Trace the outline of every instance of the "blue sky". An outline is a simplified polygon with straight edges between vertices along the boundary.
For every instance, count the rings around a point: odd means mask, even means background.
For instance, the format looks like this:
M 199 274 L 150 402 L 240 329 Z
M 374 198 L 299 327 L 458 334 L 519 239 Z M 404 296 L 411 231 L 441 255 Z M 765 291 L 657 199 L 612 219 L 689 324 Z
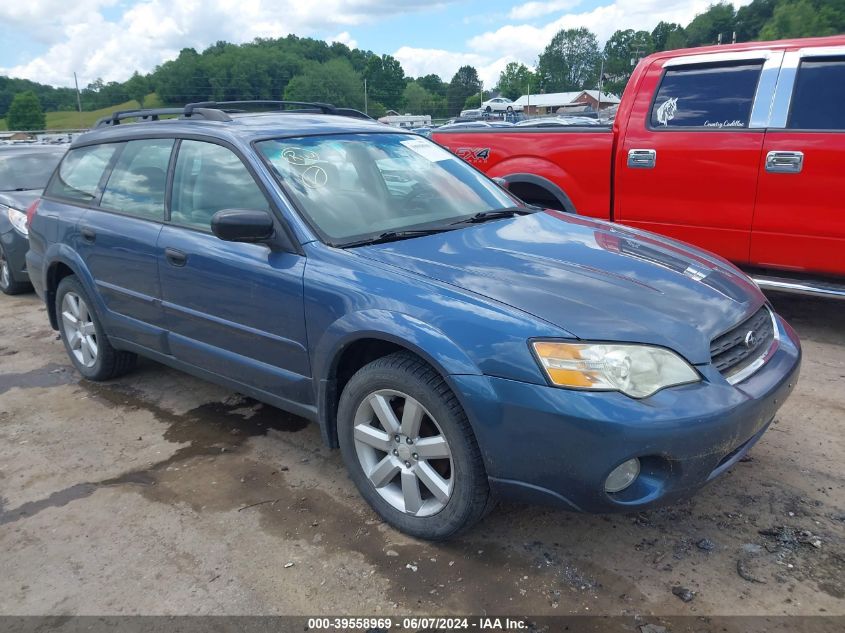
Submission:
M 532 65 L 557 30 L 585 25 L 595 32 L 602 43 L 616 28 L 652 28 L 661 19 L 686 24 L 695 14 L 705 10 L 712 0 L 531 0 L 512 2 L 501 0 L 233 0 L 49 0 L 11 0 L 0 4 L 0 74 L 23 77 L 56 85 L 72 85 L 75 70 L 82 86 L 99 77 L 107 81 L 125 79 L 136 69 L 146 73 L 188 45 L 201 49 L 221 39 L 241 43 L 259 37 L 279 37 L 289 33 L 335 41 L 396 56 L 411 77 L 435 71 L 447 80 L 461 64 L 474 64 L 485 83 L 492 84 L 507 61 L 519 61 Z M 737 6 L 750 0 L 735 0 Z

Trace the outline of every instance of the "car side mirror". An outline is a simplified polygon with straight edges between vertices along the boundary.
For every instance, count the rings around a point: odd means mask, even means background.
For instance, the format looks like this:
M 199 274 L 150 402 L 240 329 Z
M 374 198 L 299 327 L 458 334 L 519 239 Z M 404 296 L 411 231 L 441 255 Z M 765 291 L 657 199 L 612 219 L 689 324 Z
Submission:
M 225 209 L 214 214 L 211 221 L 211 227 L 213 234 L 223 241 L 255 243 L 268 242 L 275 236 L 275 223 L 269 212 L 260 210 L 232 209 Z

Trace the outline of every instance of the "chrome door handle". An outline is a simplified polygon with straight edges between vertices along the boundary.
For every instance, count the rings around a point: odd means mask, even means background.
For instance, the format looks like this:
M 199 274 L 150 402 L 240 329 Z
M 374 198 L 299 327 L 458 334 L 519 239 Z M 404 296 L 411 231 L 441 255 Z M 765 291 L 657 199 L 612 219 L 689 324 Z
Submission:
M 773 173 L 799 173 L 803 170 L 804 153 L 799 151 L 769 151 L 766 157 L 766 171 Z
M 655 167 L 656 163 L 656 150 L 652 149 L 632 149 L 628 151 L 627 166 L 630 168 L 651 169 Z

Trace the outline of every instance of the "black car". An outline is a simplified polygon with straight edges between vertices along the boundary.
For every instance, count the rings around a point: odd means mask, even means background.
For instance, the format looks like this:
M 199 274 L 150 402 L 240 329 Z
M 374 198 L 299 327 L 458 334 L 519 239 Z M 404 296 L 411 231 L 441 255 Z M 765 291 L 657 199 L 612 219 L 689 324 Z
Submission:
M 25 255 L 28 248 L 28 230 L 25 210 L 38 198 L 56 166 L 66 151 L 66 146 L 9 145 L 0 147 L 0 291 L 6 294 L 17 294 L 31 289 L 25 263 Z

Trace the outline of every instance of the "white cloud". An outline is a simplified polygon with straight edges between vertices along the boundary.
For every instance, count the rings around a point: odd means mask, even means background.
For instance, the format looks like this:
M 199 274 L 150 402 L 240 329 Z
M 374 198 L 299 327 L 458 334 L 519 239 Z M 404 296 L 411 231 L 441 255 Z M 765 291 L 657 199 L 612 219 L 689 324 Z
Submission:
M 486 87 L 491 88 L 497 83 L 499 74 L 510 61 L 515 61 L 514 57 L 507 55 L 496 58 L 491 58 L 480 54 L 455 52 L 437 49 L 430 49 L 407 47 L 402 47 L 392 54 L 399 60 L 407 76 L 417 77 L 429 74 L 437 74 L 448 83 L 460 66 L 469 65 L 475 67 L 478 72 L 479 77 Z
M 395 14 L 435 8 L 458 0 L 427 0 L 323 0 L 311 3 L 300 0 L 181 0 L 175 3 L 164 0 L 140 0 L 114 20 L 107 20 L 100 10 L 117 4 L 117 0 L 24 0 L 0 2 L 0 23 L 24 29 L 49 46 L 45 53 L 27 62 L 10 68 L 0 68 L 0 74 L 27 78 L 56 85 L 72 85 L 74 70 L 78 73 L 82 86 L 100 77 L 107 81 L 126 79 L 135 69 L 146 73 L 165 60 L 175 57 L 182 48 L 193 47 L 200 50 L 219 40 L 240 43 L 259 37 L 282 37 L 291 33 L 322 37 L 332 27 L 344 29 L 330 40 L 356 45 L 347 27 L 368 23 Z
M 348 31 L 344 31 L 332 37 L 326 39 L 329 44 L 336 42 L 344 44 L 350 48 L 357 48 L 357 41 L 354 39 L 352 37 Z
M 466 43 L 467 52 L 457 52 L 419 48 L 396 51 L 395 56 L 404 55 L 408 60 L 400 59 L 409 75 L 421 74 L 410 70 L 420 68 L 439 74 L 448 82 L 459 63 L 455 60 L 465 60 L 485 74 L 485 86 L 496 84 L 498 73 L 508 61 L 519 61 L 531 67 L 535 66 L 539 56 L 557 32 L 562 29 L 585 27 L 596 33 L 601 46 L 618 28 L 641 29 L 651 31 L 661 20 L 686 25 L 698 14 L 706 10 L 714 0 L 617 0 L 588 11 L 564 14 L 543 24 L 509 24 L 470 38 Z M 523 17 L 541 15 L 541 11 L 549 13 L 560 9 L 545 10 L 565 3 L 560 0 L 552 0 L 547 2 L 531 2 L 515 7 L 511 12 L 524 11 Z M 733 0 L 736 7 L 746 4 L 751 0 Z
M 570 9 L 580 4 L 581 0 L 553 0 L 545 2 L 537 1 L 532 1 L 513 7 L 507 16 L 513 20 L 528 20 L 547 15 L 553 13 Z

